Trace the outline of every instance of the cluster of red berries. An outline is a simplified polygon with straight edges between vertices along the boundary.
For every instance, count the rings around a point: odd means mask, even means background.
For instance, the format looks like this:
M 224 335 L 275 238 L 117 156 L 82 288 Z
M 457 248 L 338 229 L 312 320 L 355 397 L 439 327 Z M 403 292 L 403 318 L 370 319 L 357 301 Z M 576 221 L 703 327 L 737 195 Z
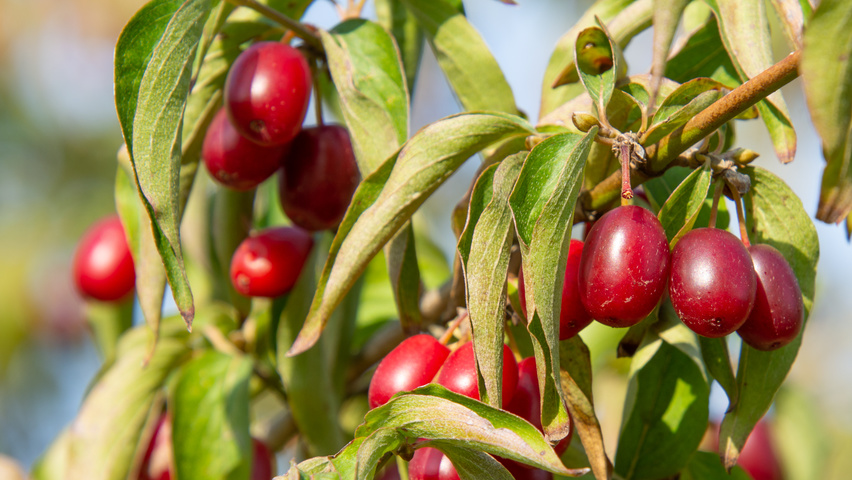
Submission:
M 560 339 L 570 338 L 594 320 L 613 327 L 627 327 L 637 324 L 651 313 L 661 300 L 667 285 L 673 307 L 684 323 L 697 334 L 712 338 L 723 337 L 736 331 L 748 345 L 761 350 L 773 350 L 790 343 L 800 332 L 803 320 L 803 307 L 801 291 L 792 268 L 780 252 L 772 246 L 760 244 L 746 247 L 741 240 L 727 231 L 713 228 L 698 228 L 684 235 L 671 252 L 662 225 L 651 212 L 638 206 L 622 206 L 603 215 L 590 230 L 585 243 L 575 240 L 570 244 L 564 284 L 560 320 Z M 522 311 L 526 314 L 523 272 L 519 274 L 519 294 Z
M 386 403 L 396 393 L 412 390 L 431 382 L 441 385 L 454 392 L 479 400 L 480 396 L 472 342 L 465 343 L 453 351 L 430 335 L 421 334 L 409 338 L 401 343 L 380 362 L 371 380 L 368 392 L 368 400 L 371 408 L 376 408 Z M 504 409 L 528 421 L 542 431 L 540 395 L 534 357 L 527 358 L 518 363 L 510 349 L 503 345 L 502 404 Z M 430 479 L 447 480 L 460 478 L 451 462 L 437 449 L 426 447 L 417 449 L 409 464 L 409 473 L 411 480 L 425 480 Z M 510 460 L 498 459 L 518 480 L 552 478 L 551 474 Z M 554 448 L 558 454 L 564 452 L 570 442 L 571 433 Z
M 171 480 L 174 476 L 172 445 L 171 422 L 169 416 L 165 414 L 160 416 L 155 427 L 138 472 L 138 480 Z M 275 468 L 274 458 L 264 443 L 252 437 L 252 460 L 250 480 L 268 480 L 274 476 Z

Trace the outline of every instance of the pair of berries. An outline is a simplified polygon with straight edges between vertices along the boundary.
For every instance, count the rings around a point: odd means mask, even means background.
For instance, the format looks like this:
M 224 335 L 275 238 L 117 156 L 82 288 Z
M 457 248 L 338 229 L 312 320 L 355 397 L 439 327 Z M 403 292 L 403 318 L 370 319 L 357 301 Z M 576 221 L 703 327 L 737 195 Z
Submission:
M 342 218 L 360 179 L 348 131 L 339 125 L 324 125 L 302 129 L 310 98 L 312 77 L 308 63 L 298 50 L 288 45 L 275 42 L 258 42 L 240 54 L 229 71 L 224 92 L 224 106 L 215 116 L 204 139 L 202 155 L 209 172 L 220 183 L 235 190 L 249 190 L 256 187 L 280 169 L 279 184 L 280 201 L 284 211 L 296 225 L 311 231 L 335 228 Z
M 375 408 L 384 404 L 396 393 L 412 390 L 431 382 L 441 385 L 454 392 L 476 399 L 480 399 L 473 344 L 466 343 L 451 353 L 449 349 L 429 335 L 421 334 L 406 339 L 386 356 L 379 364 L 371 380 L 368 395 L 370 407 Z M 541 430 L 540 395 L 534 357 L 528 358 L 517 363 L 510 349 L 504 345 L 502 379 L 502 404 L 504 409 L 528 421 Z M 418 449 L 409 465 L 409 473 L 412 480 L 438 479 L 447 480 L 459 477 L 449 460 L 438 450 L 427 447 Z M 499 459 L 517 478 L 537 478 L 542 472 L 512 461 Z M 570 434 L 555 447 L 557 453 L 564 452 L 570 442 Z M 543 472 L 549 478 L 550 474 Z

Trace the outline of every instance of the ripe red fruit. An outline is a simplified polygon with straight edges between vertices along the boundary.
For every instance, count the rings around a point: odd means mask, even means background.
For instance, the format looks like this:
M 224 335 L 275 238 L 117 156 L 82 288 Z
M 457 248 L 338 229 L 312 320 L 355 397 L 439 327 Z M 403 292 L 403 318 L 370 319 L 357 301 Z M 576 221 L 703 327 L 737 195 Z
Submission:
M 124 230 L 118 216 L 114 215 L 101 220 L 88 229 L 78 245 L 73 264 L 73 277 L 78 290 L 83 296 L 102 301 L 115 301 L 123 298 L 132 293 L 135 285 L 135 270 L 131 253 Z
M 789 264 L 781 253 L 771 245 L 760 244 L 749 247 L 757 278 L 757 286 L 754 307 L 745 322 L 736 332 L 746 343 L 754 348 L 765 351 L 773 350 L 788 344 L 797 337 L 802 327 L 804 311 L 801 291 L 796 276 Z
M 745 321 L 754 304 L 757 281 L 755 271 L 750 254 L 739 238 L 727 231 L 713 228 L 700 228 L 691 231 L 682 237 L 673 250 L 669 292 L 674 309 L 683 322 L 697 334 L 711 338 L 723 337 L 737 330 Z
M 289 292 L 296 283 L 313 245 L 313 238 L 306 231 L 293 227 L 276 227 L 257 232 L 245 239 L 237 248 L 233 255 L 230 267 L 230 275 L 233 286 L 241 294 L 252 297 L 276 297 Z
M 344 127 L 333 125 L 324 125 L 302 130 L 295 138 L 284 161 L 279 181 L 279 195 L 281 204 L 284 211 L 294 224 L 311 231 L 331 229 L 339 224 L 360 181 L 360 176 L 348 132 Z
M 416 450 L 409 464 L 409 476 L 410 480 L 460 480 L 459 476 L 450 460 L 439 449 L 428 447 L 423 447 Z
M 202 156 L 208 171 L 214 179 L 224 186 L 238 190 L 248 190 L 254 188 L 272 175 L 280 167 L 283 156 L 287 150 L 287 146 L 265 147 L 251 141 L 239 134 L 228 118 L 224 107 L 215 116 L 205 136 L 202 148 Z
M 664 292 L 669 273 L 670 255 L 667 239 L 660 223 L 650 211 L 637 206 L 621 206 L 607 213 L 595 222 L 586 240 L 579 266 L 578 281 L 581 302 L 592 318 L 612 327 L 628 327 L 636 324 L 650 314 L 659 302 Z
M 259 144 L 269 146 L 286 144 L 292 140 L 300 130 L 308 107 L 312 84 L 312 79 L 308 63 L 299 51 L 291 46 L 276 42 L 258 42 L 241 53 L 233 64 L 227 76 L 224 93 L 226 110 L 234 126 L 242 135 Z
M 375 408 L 384 404 L 395 394 L 402 391 L 408 391 L 424 385 L 430 382 L 450 354 L 449 349 L 431 336 L 426 334 L 419 334 L 406 339 L 385 356 L 378 366 L 371 380 L 368 392 L 369 407 Z
M 572 239 L 569 248 L 562 292 L 562 301 L 560 310 L 559 329 L 559 339 L 564 340 L 573 337 L 592 322 L 592 318 L 586 311 L 580 299 L 578 280 L 578 274 L 584 243 L 578 240 Z M 519 297 L 522 312 L 527 315 L 523 272 L 521 268 L 518 279 Z
M 251 472 L 251 480 L 270 480 L 275 474 L 275 464 L 274 457 L 264 443 L 252 437 L 253 452 Z
M 769 425 L 765 420 L 761 420 L 756 425 L 743 447 L 737 462 L 754 480 L 782 480 L 783 476 L 779 461 L 772 444 L 771 435 L 771 431 Z
M 435 378 L 435 382 L 454 392 L 464 395 L 477 400 L 481 398 L 479 393 L 478 382 L 476 371 L 475 356 L 472 342 L 468 342 L 457 349 L 449 355 Z M 510 349 L 504 344 L 503 357 L 502 386 L 502 405 L 509 405 L 515 392 L 518 379 L 518 370 L 517 363 Z

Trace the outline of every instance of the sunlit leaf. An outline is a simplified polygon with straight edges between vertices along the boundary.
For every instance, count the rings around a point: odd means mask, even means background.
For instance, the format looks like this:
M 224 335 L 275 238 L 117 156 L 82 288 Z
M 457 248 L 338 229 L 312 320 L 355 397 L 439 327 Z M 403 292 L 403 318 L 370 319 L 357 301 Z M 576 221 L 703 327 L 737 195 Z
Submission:
M 695 222 L 707 196 L 711 181 L 712 172 L 708 164 L 703 167 L 695 169 L 674 191 L 660 209 L 658 216 L 672 249 L 680 238 L 691 230 Z

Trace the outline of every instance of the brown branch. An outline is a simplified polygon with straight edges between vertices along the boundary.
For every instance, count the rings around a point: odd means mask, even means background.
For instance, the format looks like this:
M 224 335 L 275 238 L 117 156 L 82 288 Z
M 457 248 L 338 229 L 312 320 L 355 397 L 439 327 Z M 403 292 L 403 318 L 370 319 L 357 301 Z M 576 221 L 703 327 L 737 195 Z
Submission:
M 631 183 L 634 187 L 655 176 L 662 174 L 678 156 L 700 140 L 714 132 L 721 126 L 794 79 L 798 76 L 797 66 L 801 55 L 801 50 L 792 53 L 782 60 L 732 91 L 692 118 L 684 125 L 654 144 L 645 147 L 648 159 L 643 171 L 635 170 L 631 172 Z M 587 211 L 595 211 L 607 206 L 620 195 L 621 187 L 621 172 L 617 171 L 582 196 L 582 206 Z

